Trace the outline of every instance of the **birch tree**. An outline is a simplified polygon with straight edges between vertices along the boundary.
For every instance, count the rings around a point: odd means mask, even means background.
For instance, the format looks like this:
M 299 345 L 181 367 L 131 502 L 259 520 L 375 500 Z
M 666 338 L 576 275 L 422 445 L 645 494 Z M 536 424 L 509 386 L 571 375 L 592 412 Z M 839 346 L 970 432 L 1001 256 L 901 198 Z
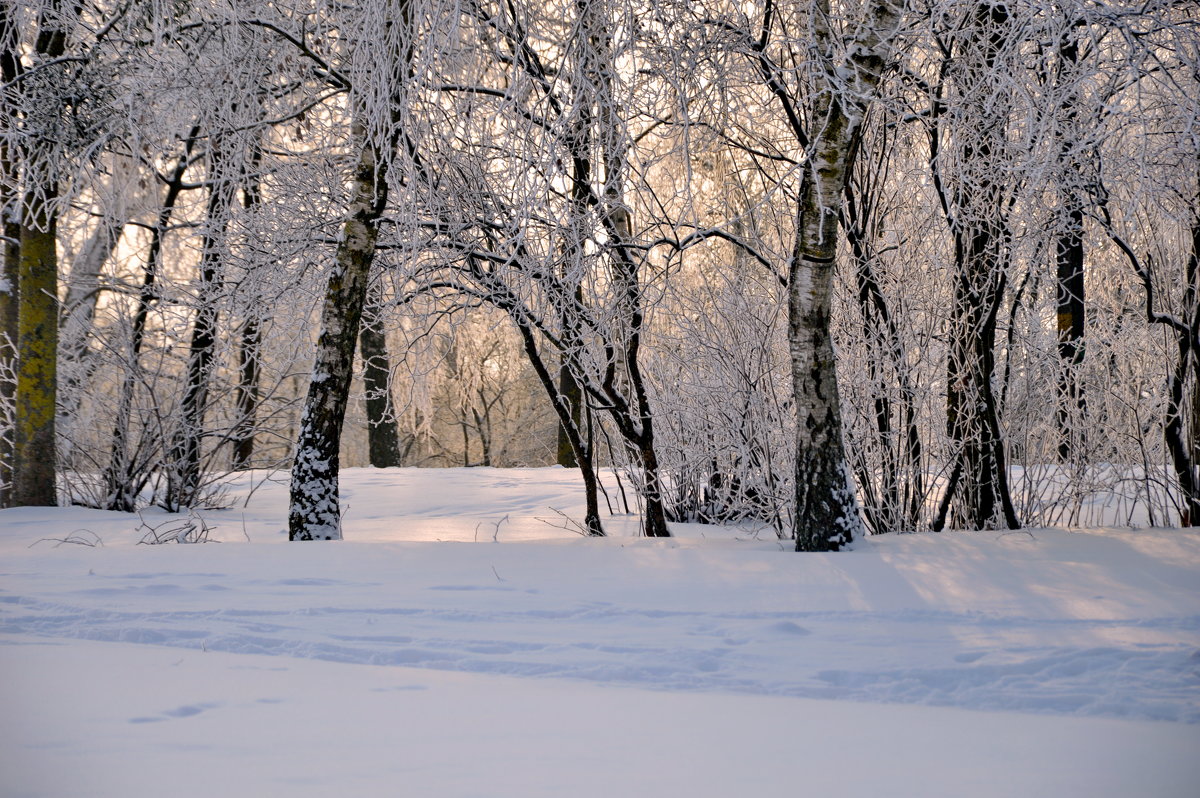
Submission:
M 350 86 L 351 121 L 350 140 L 357 153 L 350 200 L 321 308 L 320 335 L 297 438 L 292 472 L 289 535 L 291 540 L 341 540 L 341 521 L 338 500 L 339 445 L 351 380 L 351 370 L 379 234 L 379 223 L 387 206 L 389 170 L 405 133 L 401 103 L 412 51 L 412 14 L 409 0 L 380 7 L 368 6 L 357 27 L 360 64 L 376 56 L 383 77 L 372 96 L 365 85 Z M 364 36 L 369 32 L 379 36 L 374 43 Z
M 797 165 L 793 237 L 787 259 L 787 315 L 792 404 L 796 419 L 794 533 L 797 551 L 836 551 L 864 532 L 846 459 L 830 319 L 842 197 L 852 168 L 866 113 L 877 97 L 879 86 L 894 57 L 893 49 L 902 29 L 904 5 L 887 0 L 839 6 L 820 0 L 789 8 L 767 1 L 753 14 L 703 9 L 699 21 L 728 47 L 740 52 L 756 73 L 768 101 L 792 139 L 793 160 Z

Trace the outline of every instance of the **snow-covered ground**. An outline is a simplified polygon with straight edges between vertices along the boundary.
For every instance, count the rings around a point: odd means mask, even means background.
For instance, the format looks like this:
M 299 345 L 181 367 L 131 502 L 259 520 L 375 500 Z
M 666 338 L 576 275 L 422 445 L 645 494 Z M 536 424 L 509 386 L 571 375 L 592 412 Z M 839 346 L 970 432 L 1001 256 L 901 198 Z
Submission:
M 562 518 L 582 516 L 576 473 L 560 469 L 361 470 L 343 473 L 346 542 L 285 545 L 286 484 L 243 477 L 231 487 L 232 509 L 204 513 L 220 544 L 143 546 L 138 517 L 74 508 L 0 510 L 0 795 L 9 796 L 669 796 L 1197 796 L 1200 782 L 1200 534 L 1173 530 L 920 534 L 869 539 L 838 555 L 797 555 L 767 536 L 703 526 L 677 526 L 674 540 L 637 539 L 632 518 L 609 519 L 610 539 L 582 539 Z M 143 519 L 156 527 L 171 518 L 156 511 Z

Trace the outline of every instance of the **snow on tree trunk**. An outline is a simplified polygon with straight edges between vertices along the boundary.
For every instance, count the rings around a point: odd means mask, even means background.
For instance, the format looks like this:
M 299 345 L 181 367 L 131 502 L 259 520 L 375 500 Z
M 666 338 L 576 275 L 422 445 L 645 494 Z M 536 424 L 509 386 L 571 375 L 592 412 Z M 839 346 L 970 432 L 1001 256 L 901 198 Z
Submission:
M 352 134 L 361 147 L 355 174 L 352 198 L 323 301 L 320 333 L 312 375 L 300 422 L 291 480 L 291 503 L 289 515 L 289 540 L 338 540 L 342 538 L 338 494 L 339 446 L 351 380 L 354 353 L 367 291 L 370 268 L 375 254 L 379 219 L 387 201 L 386 163 L 360 122 L 354 122 Z

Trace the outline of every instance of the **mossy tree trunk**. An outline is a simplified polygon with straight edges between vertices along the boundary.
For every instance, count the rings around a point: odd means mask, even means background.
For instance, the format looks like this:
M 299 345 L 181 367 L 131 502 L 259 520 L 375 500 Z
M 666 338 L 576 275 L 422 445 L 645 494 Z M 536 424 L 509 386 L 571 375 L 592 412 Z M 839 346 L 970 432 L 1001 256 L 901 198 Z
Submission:
M 51 140 L 28 140 L 23 144 L 25 159 L 25 191 L 18 266 L 17 384 L 15 393 L 14 468 L 12 504 L 19 505 L 51 506 L 57 503 L 57 465 L 56 442 L 58 312 L 57 209 L 59 182 L 53 149 L 60 145 Z M 34 55 L 37 65 L 50 65 L 65 54 L 68 22 L 81 11 L 80 5 L 54 1 L 39 16 Z M 60 96 L 43 96 L 35 89 L 36 95 L 25 98 L 29 103 L 62 105 Z
M 57 186 L 52 180 L 27 199 L 25 223 L 21 231 L 18 283 L 18 341 L 17 384 L 15 398 L 15 444 L 13 494 L 13 505 L 52 506 L 56 504 L 56 429 L 58 313 L 58 277 L 56 244 L 57 220 L 51 206 L 56 199 Z

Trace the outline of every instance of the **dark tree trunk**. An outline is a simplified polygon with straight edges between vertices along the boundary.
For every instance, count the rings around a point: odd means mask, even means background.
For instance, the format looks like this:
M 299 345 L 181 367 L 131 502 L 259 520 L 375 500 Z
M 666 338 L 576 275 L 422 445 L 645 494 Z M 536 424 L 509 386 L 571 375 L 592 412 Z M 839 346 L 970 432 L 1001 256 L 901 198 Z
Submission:
M 572 157 L 571 164 L 570 216 L 565 245 L 562 290 L 572 301 L 564 302 L 565 307 L 581 307 L 584 299 L 581 283 L 585 259 L 585 231 L 593 198 L 591 147 L 594 118 L 590 102 L 581 101 L 566 145 Z M 562 313 L 563 350 L 560 354 L 559 392 L 566 404 L 575 430 L 580 430 L 583 419 L 583 393 L 575 374 L 574 350 L 583 346 L 578 326 L 571 313 Z M 571 469 L 580 465 L 567 426 L 560 423 L 558 430 L 557 464 Z M 582 25 L 591 16 L 582 3 L 576 2 Z M 594 40 L 587 56 L 596 56 Z
M 1187 330 L 1174 330 L 1177 348 L 1177 361 L 1170 378 L 1164 432 L 1165 441 L 1172 463 L 1180 498 L 1180 523 L 1184 527 L 1200 526 L 1200 478 L 1197 474 L 1197 461 L 1194 457 L 1196 432 L 1192 429 L 1192 441 L 1185 436 L 1185 415 L 1191 415 L 1194 424 L 1196 412 L 1193 405 L 1190 414 L 1185 395 L 1185 386 L 1190 378 L 1200 380 L 1200 349 L 1196 348 L 1200 336 L 1200 215 L 1193 222 L 1191 233 L 1191 250 L 1186 267 L 1186 283 L 1183 302 Z M 1195 402 L 1195 388 L 1190 399 Z
M 140 357 L 151 307 L 157 299 L 157 277 L 160 266 L 164 237 L 178 199 L 184 188 L 184 178 L 199 130 L 195 125 L 186 137 L 184 150 L 167 180 L 167 190 L 152 232 L 141 285 L 138 295 L 131 327 L 129 358 L 118 396 L 110 456 L 104 475 L 105 493 L 103 509 L 133 512 L 137 505 L 137 497 L 144 485 L 147 476 L 130 451 L 129 430 L 135 395 L 141 379 Z
M 605 535 L 600 519 L 598 502 L 599 486 L 594 459 L 594 451 L 590 441 L 582 432 L 581 426 L 574 421 L 571 407 L 556 386 L 554 379 L 538 349 L 534 332 L 514 316 L 527 357 L 546 393 L 571 447 L 584 481 L 585 505 L 584 529 L 588 535 L 597 537 Z
M 387 201 L 386 169 L 388 161 L 369 140 L 367 132 L 358 121 L 354 123 L 354 139 L 362 146 L 356 169 L 352 198 L 323 301 L 320 336 L 297 439 L 291 481 L 289 524 L 289 539 L 295 541 L 342 539 L 338 484 L 340 460 L 340 440 L 352 374 L 353 358 L 366 296 L 370 269 L 375 254 L 379 220 Z
M 847 239 L 854 259 L 856 296 L 864 324 L 863 334 L 874 352 L 866 364 L 874 391 L 875 430 L 880 457 L 876 507 L 863 507 L 871 529 L 874 534 L 916 528 L 924 505 L 925 478 L 915 390 L 907 369 L 900 335 L 873 265 L 877 259 L 871 231 L 874 224 L 874 169 L 883 170 L 882 164 L 862 164 L 859 173 L 868 175 L 855 186 L 847 185 L 845 206 Z M 890 381 L 885 370 L 891 367 L 899 394 L 895 404 L 889 396 Z M 865 487 L 874 483 L 876 477 L 864 468 L 859 475 L 859 484 Z
M 994 387 L 997 316 L 1007 281 L 998 251 L 1003 247 L 1004 231 L 983 223 L 970 234 L 966 243 L 959 234 L 956 249 L 963 254 L 958 265 L 951 325 L 947 407 L 948 433 L 957 446 L 962 468 L 957 486 L 955 525 L 973 529 L 995 528 L 1001 523 L 1012 529 L 1019 528 L 1009 491 L 1003 437 Z
M 476 406 L 471 408 L 471 412 L 475 430 L 480 441 L 481 451 L 481 459 L 480 464 L 485 467 L 493 466 L 492 455 L 490 420 L 490 414 L 487 403 L 482 391 L 480 391 L 480 400 L 485 411 L 481 414 Z
M 237 187 L 227 174 L 225 153 L 219 135 L 213 133 L 209 138 L 208 166 L 209 194 L 206 210 L 207 221 L 202 243 L 199 286 L 197 298 L 198 306 L 190 342 L 185 377 L 185 388 L 180 407 L 180 425 L 176 433 L 169 458 L 168 472 L 167 507 L 172 510 L 195 503 L 200 485 L 200 463 L 205 417 L 208 404 L 209 385 L 217 341 L 218 308 L 217 301 L 224 277 L 222 248 Z
M 238 338 L 238 381 L 235 391 L 236 420 L 232 434 L 231 466 L 235 470 L 245 470 L 253 467 L 257 422 L 256 418 L 259 404 L 260 362 L 262 332 L 259 312 L 256 307 L 250 307 L 242 324 Z M 260 179 L 258 174 L 263 154 L 261 140 L 256 138 L 252 146 L 250 162 L 243 187 L 243 207 L 252 215 L 261 204 L 262 198 Z
M 960 176 L 954 207 L 942 201 L 954 237 L 956 270 L 950 323 L 947 386 L 947 431 L 956 448 L 954 474 L 940 507 L 952 512 L 953 524 L 975 529 L 1019 527 L 1008 484 L 1004 439 L 994 387 L 997 318 L 1007 281 L 1009 233 L 1003 187 L 987 166 L 1008 125 L 1002 107 L 975 107 L 970 129 L 955 128 L 951 134 L 963 138 L 960 168 L 970 171 Z M 982 3 L 974 10 L 974 29 L 962 49 L 959 80 L 964 84 L 963 94 L 980 90 L 980 82 L 988 80 L 1007 41 L 1008 11 L 1004 6 Z M 931 131 L 931 154 L 940 191 L 938 130 Z M 941 530 L 947 519 L 940 511 L 933 528 Z
M 645 516 L 644 520 L 645 534 L 649 537 L 671 537 L 666 518 L 666 511 L 663 499 L 663 487 L 652 432 L 648 430 L 638 439 L 638 454 L 642 471 Z
M 242 325 L 239 337 L 238 360 L 238 383 L 235 393 L 236 422 L 233 432 L 232 469 L 245 470 L 253 467 L 257 407 L 259 402 L 259 360 L 261 349 L 261 327 L 255 315 L 251 315 Z
M 572 423 L 577 430 L 581 427 L 583 419 L 582 393 L 571 369 L 566 363 L 564 355 L 564 363 L 559 367 L 558 382 L 558 391 L 568 406 Z M 557 464 L 566 468 L 578 468 L 579 464 L 567 427 L 560 423 L 557 432 Z
M 16 363 L 18 331 L 18 289 L 21 227 L 18 210 L 19 172 L 17 165 L 17 151 L 7 139 L 0 139 L 0 209 L 3 237 L 3 260 L 0 264 L 0 363 L 15 369 Z M 0 3 L 0 79 L 7 85 L 16 79 L 20 69 L 16 24 L 13 18 L 14 6 L 8 3 Z M 0 428 L 0 508 L 8 507 L 11 499 L 14 449 L 13 428 L 6 425 Z M 0 370 L 0 403 L 10 406 L 15 401 L 16 381 Z M 0 115 L 12 119 L 17 113 L 8 100 L 8 92 L 0 92 Z
M 1085 190 L 1078 184 L 1082 170 L 1071 134 L 1077 116 L 1075 91 L 1071 90 L 1062 103 L 1063 125 L 1068 129 L 1060 134 L 1060 161 L 1064 182 L 1062 189 L 1064 207 L 1061 216 L 1062 228 L 1056 242 L 1056 293 L 1058 348 L 1060 363 L 1057 420 L 1059 435 L 1059 456 L 1064 463 L 1079 459 L 1085 440 L 1086 399 L 1079 382 L 1079 372 L 1084 360 L 1085 310 L 1084 252 L 1083 233 Z M 1075 80 L 1074 69 L 1078 61 L 1078 44 L 1072 37 L 1060 44 L 1059 53 L 1067 83 Z
M 368 288 L 368 298 L 359 340 L 367 412 L 369 461 L 372 466 L 380 468 L 401 466 L 401 457 L 398 428 L 391 391 L 391 367 L 382 320 L 382 302 L 378 286 Z
M 1062 462 L 1072 462 L 1080 454 L 1085 441 L 1084 420 L 1086 416 L 1086 398 L 1079 383 L 1079 371 L 1084 361 L 1085 307 L 1084 282 L 1083 209 L 1077 201 L 1072 201 L 1067 214 L 1068 231 L 1061 235 L 1056 243 L 1057 309 L 1058 351 L 1060 362 L 1057 421 L 1060 435 L 1059 455 Z
M 611 354 L 604 381 L 610 413 L 629 444 L 635 449 L 641 470 L 641 482 L 644 505 L 643 529 L 648 537 L 670 537 L 662 491 L 663 487 L 655 447 L 653 415 L 645 382 L 640 367 L 640 354 L 644 317 L 638 264 L 627 245 L 632 240 L 630 216 L 623 209 L 609 214 L 606 221 L 606 231 L 614 242 L 613 251 L 614 279 L 622 292 L 625 329 L 617 335 L 622 338 Z M 633 403 L 626 400 L 618 383 L 618 360 L 622 363 Z M 610 207 L 621 208 L 618 197 Z

